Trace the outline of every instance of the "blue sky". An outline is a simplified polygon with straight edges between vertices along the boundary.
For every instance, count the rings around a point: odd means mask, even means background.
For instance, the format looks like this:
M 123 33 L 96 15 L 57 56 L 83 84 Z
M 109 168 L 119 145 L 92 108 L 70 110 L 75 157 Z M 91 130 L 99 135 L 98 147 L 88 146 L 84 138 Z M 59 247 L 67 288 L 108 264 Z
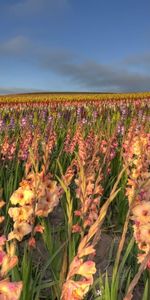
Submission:
M 48 91 L 74 91 L 117 92 L 146 91 L 150 90 L 150 0 L 86 0 L 0 0 L 0 93 L 15 92 Z

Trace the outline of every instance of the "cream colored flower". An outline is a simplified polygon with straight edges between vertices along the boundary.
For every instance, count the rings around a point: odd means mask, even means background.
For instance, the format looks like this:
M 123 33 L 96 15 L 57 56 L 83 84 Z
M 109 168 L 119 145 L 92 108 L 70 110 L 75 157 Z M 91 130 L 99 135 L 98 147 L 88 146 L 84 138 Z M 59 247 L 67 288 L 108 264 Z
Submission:
M 28 205 L 26 204 L 31 204 L 34 198 L 34 192 L 28 187 L 19 187 L 12 195 L 10 199 L 10 202 L 14 205 L 19 204 L 21 206 Z
M 20 222 L 24 221 L 29 220 L 33 213 L 33 209 L 32 206 L 27 205 L 25 206 L 17 207 L 13 207 L 9 208 L 8 212 L 11 218 L 13 218 L 14 223 L 16 221 Z
M 150 221 L 150 201 L 142 201 L 142 202 L 134 207 L 133 206 L 132 212 L 133 216 L 132 219 L 140 223 L 145 224 L 149 223 Z
M 9 279 L 5 279 L 0 281 L 0 300 L 19 300 L 20 298 L 21 293 L 23 285 L 22 282 L 10 282 Z
M 32 227 L 34 227 L 26 222 L 15 222 L 14 225 L 14 230 L 10 232 L 8 236 L 8 240 L 11 240 L 15 238 L 19 241 L 21 241 L 25 235 L 29 234 L 32 230 Z

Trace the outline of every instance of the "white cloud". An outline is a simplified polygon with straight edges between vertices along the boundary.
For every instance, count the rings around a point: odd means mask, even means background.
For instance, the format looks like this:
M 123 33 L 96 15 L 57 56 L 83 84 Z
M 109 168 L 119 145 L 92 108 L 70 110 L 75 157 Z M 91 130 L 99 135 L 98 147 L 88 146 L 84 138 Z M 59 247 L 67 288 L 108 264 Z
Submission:
M 121 92 L 142 91 L 146 91 L 150 90 L 150 69 L 148 73 L 140 70 L 132 71 L 128 65 L 120 64 L 119 63 L 113 64 L 107 64 L 96 62 L 98 61 L 80 59 L 80 61 L 78 57 L 72 55 L 68 56 L 64 54 L 58 52 L 54 54 L 49 52 L 49 55 L 44 55 L 40 57 L 39 63 L 41 67 L 46 70 L 52 71 L 61 76 L 70 79 L 71 83 L 83 89 L 102 91 L 111 91 L 116 92 L 123 91 Z
M 138 66 L 135 71 L 130 68 L 130 64 L 124 63 L 127 59 L 124 59 L 124 62 L 121 63 L 119 61 L 114 64 L 106 64 L 92 60 L 87 60 L 75 54 L 71 53 L 67 50 L 63 49 L 54 49 L 37 45 L 37 43 L 30 40 L 23 36 L 16 36 L 7 41 L 3 42 L 0 46 L 0 52 L 1 56 L 6 54 L 16 60 L 19 58 L 21 60 L 26 60 L 26 63 L 33 67 L 34 66 L 38 72 L 45 72 L 46 76 L 54 74 L 58 75 L 62 79 L 67 79 L 71 84 L 79 89 L 83 89 L 101 91 L 146 91 L 150 90 L 150 67 L 148 72 L 146 68 L 141 70 Z M 140 60 L 136 62 L 139 64 Z
M 123 62 L 123 63 L 129 65 L 127 66 L 140 67 L 149 68 L 149 72 L 150 70 L 150 52 L 145 52 L 145 53 L 133 55 L 127 57 Z
M 30 46 L 30 41 L 25 37 L 20 35 L 10 38 L 9 40 L 5 41 L 4 42 L 0 44 L 0 54 L 7 55 L 16 55 L 25 53 Z

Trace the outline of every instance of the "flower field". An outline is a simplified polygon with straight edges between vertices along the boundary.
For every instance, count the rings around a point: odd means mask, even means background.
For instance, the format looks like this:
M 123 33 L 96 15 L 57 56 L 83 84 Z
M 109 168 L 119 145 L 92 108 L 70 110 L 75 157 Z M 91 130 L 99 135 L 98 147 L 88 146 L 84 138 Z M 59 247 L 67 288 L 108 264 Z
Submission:
M 0 96 L 0 257 L 0 300 L 84 300 L 150 300 L 150 294 L 150 93 L 136 94 L 51 94 L 4 96 Z M 109 242 L 106 248 L 105 238 Z

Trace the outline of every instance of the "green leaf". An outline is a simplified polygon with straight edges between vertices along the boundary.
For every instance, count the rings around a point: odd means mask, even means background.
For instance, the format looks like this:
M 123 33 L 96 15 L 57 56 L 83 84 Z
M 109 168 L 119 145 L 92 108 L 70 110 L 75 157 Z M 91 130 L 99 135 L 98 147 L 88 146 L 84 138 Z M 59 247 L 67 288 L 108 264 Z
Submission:
M 142 300 L 148 300 L 149 299 L 148 296 L 149 291 L 148 286 L 148 278 L 145 285 L 145 286 L 143 295 Z

